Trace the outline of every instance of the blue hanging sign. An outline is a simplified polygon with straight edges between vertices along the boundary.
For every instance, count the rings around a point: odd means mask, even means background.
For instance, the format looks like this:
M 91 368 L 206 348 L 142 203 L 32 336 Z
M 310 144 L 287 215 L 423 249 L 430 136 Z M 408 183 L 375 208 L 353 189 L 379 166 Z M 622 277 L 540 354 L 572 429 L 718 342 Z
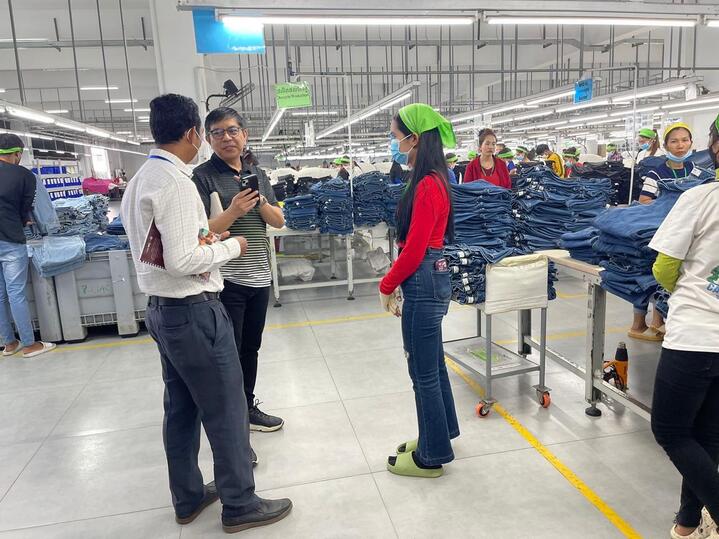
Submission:
M 214 9 L 194 9 L 193 14 L 194 32 L 197 52 L 201 54 L 265 54 L 264 28 L 262 23 L 255 23 L 249 18 L 228 18 L 221 21 L 216 20 Z
M 580 103 L 592 100 L 593 96 L 593 78 L 577 81 L 575 84 L 574 103 Z

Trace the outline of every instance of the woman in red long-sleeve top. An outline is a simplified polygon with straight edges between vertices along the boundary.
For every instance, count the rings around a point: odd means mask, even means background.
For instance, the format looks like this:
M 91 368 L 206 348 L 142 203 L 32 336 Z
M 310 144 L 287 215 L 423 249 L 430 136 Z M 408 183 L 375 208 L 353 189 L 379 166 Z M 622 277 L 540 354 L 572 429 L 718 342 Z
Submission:
M 403 303 L 401 312 L 403 343 L 415 394 L 419 429 L 418 439 L 401 444 L 397 449 L 397 456 L 389 456 L 387 468 L 394 474 L 422 477 L 437 477 L 443 474 L 442 465 L 455 459 L 450 440 L 459 436 L 457 416 L 444 358 L 441 324 L 449 305 L 451 289 L 448 265 L 443 256 L 445 238 L 453 240 L 453 218 L 451 194 L 442 146 L 454 147 L 455 139 L 451 124 L 428 105 L 413 104 L 402 108 L 392 121 L 391 146 L 395 162 L 405 161 L 412 169 L 411 178 L 397 210 L 397 234 L 400 253 L 394 265 L 380 283 L 380 294 L 384 308 L 400 316 L 398 286 L 402 289 Z
M 464 177 L 464 183 L 467 183 L 479 180 L 484 180 L 503 188 L 511 189 L 512 185 L 508 169 L 506 163 L 494 155 L 495 151 L 497 138 L 495 133 L 490 129 L 482 129 L 478 135 L 479 155 L 468 164 Z

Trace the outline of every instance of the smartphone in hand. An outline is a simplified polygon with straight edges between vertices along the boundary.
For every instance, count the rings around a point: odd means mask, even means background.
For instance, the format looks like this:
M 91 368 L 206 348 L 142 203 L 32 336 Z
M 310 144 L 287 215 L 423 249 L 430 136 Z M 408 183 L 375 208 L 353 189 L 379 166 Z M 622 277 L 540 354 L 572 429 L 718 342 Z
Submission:
M 259 191 L 259 186 L 258 179 L 257 175 L 253 174 L 243 175 L 239 180 L 240 190 L 250 189 L 254 191 Z

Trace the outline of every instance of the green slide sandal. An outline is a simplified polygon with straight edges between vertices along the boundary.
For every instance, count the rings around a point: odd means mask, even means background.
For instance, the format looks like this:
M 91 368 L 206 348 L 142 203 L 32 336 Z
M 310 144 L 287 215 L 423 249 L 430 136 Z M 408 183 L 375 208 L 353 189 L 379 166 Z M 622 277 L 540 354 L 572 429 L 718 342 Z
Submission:
M 388 459 L 387 469 L 392 473 L 397 475 L 414 477 L 429 478 L 437 478 L 443 475 L 444 470 L 442 467 L 438 468 L 430 469 L 419 468 L 415 463 L 411 452 L 407 453 L 402 453 L 397 456 L 394 464 L 391 464 Z
M 396 451 L 398 455 L 404 453 L 410 453 L 418 448 L 418 440 L 416 439 L 411 441 L 406 442 L 398 446 Z

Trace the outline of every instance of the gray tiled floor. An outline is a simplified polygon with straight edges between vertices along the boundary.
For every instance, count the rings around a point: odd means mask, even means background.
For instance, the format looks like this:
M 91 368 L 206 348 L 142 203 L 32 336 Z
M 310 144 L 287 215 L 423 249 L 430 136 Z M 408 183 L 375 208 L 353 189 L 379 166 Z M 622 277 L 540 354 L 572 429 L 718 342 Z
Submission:
M 450 370 L 462 434 L 454 443 L 456 458 L 441 479 L 428 481 L 396 477 L 385 471 L 386 458 L 397 444 L 417 436 L 414 400 L 402 351 L 399 321 L 380 313 L 374 285 L 358 286 L 353 303 L 340 288 L 283 293 L 283 308 L 269 307 L 257 391 L 265 409 L 286 418 L 286 428 L 274 434 L 252 433 L 252 443 L 261 460 L 255 474 L 258 492 L 268 496 L 290 496 L 296 505 L 291 516 L 277 525 L 244 533 L 245 537 L 356 538 L 415 537 L 509 537 L 614 538 L 622 533 L 496 412 L 481 420 L 473 413 L 478 397 L 458 375 Z M 181 529 L 174 523 L 161 438 L 162 388 L 157 351 L 144 334 L 134 339 L 115 339 L 104 333 L 77 347 L 60 346 L 57 352 L 28 362 L 16 357 L 0 360 L 0 538 L 222 538 L 218 504 L 211 507 L 194 523 Z M 497 381 L 494 393 L 508 411 L 645 538 L 667 537 L 678 496 L 679 476 L 652 438 L 647 422 L 626 410 L 608 411 L 598 420 L 584 415 L 583 381 L 551 363 L 547 382 L 553 389 L 553 405 L 547 410 L 538 407 L 531 386 L 537 382 L 535 374 Z M 562 278 L 559 298 L 549 307 L 550 346 L 581 364 L 583 356 L 586 296 L 580 281 Z M 630 384 L 637 397 L 649 400 L 659 345 L 630 342 Z M 607 351 L 625 338 L 624 328 L 631 318 L 631 306 L 610 297 L 608 308 Z M 453 305 L 443 327 L 446 340 L 472 336 L 476 324 L 474 310 Z M 516 317 L 504 314 L 494 320 L 495 339 L 512 348 L 516 335 Z M 204 436 L 199 463 L 208 481 L 212 475 L 212 455 Z

